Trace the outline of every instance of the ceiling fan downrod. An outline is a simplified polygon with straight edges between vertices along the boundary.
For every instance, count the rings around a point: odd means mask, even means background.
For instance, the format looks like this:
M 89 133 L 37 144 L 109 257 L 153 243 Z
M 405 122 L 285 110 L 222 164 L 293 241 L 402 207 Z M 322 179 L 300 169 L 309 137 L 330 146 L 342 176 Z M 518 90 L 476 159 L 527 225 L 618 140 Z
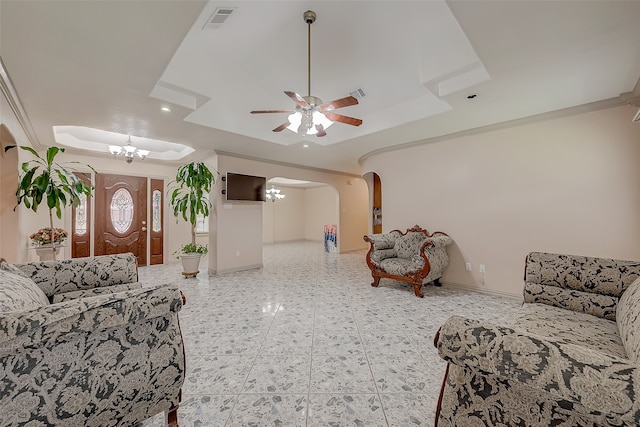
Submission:
M 315 22 L 316 18 L 316 12 L 308 10 L 303 13 L 303 17 L 308 26 L 308 92 L 307 96 L 311 97 L 311 57 L 310 53 L 311 47 L 311 24 Z

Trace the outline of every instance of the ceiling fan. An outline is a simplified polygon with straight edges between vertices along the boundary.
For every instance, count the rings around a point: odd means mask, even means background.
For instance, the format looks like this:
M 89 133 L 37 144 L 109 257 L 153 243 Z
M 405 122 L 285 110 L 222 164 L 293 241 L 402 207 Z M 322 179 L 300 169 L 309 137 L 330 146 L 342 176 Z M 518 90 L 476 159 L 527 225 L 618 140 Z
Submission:
M 310 54 L 311 42 L 311 25 L 316 19 L 316 13 L 310 10 L 303 13 L 304 20 L 308 26 L 308 95 L 303 97 L 296 93 L 291 91 L 285 91 L 284 93 L 291 98 L 296 105 L 295 110 L 258 110 L 251 111 L 251 114 L 273 113 L 291 113 L 288 117 L 287 121 L 274 129 L 273 132 L 279 132 L 285 129 L 304 135 L 315 135 L 318 137 L 322 137 L 326 135 L 326 129 L 335 122 L 339 122 L 354 126 L 360 126 L 363 120 L 332 112 L 337 109 L 358 104 L 358 100 L 354 96 L 349 96 L 325 103 L 323 103 L 321 99 L 311 95 L 311 86 L 310 82 L 311 68 L 311 58 Z

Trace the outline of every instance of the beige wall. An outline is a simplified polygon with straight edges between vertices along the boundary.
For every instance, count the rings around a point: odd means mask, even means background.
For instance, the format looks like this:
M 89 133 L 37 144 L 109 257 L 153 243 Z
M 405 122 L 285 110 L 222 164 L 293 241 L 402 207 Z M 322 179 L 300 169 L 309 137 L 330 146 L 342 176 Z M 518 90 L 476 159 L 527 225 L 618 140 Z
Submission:
M 344 252 L 366 248 L 361 236 L 366 233 L 366 222 L 368 193 L 366 184 L 363 179 L 347 175 L 269 163 L 223 155 L 218 155 L 218 169 L 223 176 L 228 172 L 262 176 L 267 178 L 280 177 L 326 183 L 335 188 L 339 195 L 338 239 L 339 251 Z M 218 181 L 215 191 L 215 216 L 211 220 L 216 223 L 210 225 L 210 243 L 209 270 L 214 273 L 257 267 L 262 266 L 263 212 L 264 202 L 227 202 L 221 191 L 224 187 L 222 181 Z
M 338 216 L 339 218 L 338 194 L 334 188 L 329 186 L 324 186 L 320 187 L 313 187 L 306 189 L 304 193 L 305 201 L 305 220 L 304 239 L 312 241 L 324 241 L 324 236 L 323 231 L 324 225 L 338 224 Z
M 275 202 L 269 201 L 263 203 L 263 243 L 269 243 L 304 240 L 304 226 L 305 222 L 304 209 L 304 189 L 291 187 L 277 186 L 285 196 L 285 198 Z
M 330 186 L 324 186 L 307 188 L 280 186 L 276 186 L 287 196 L 280 201 L 274 202 L 267 201 L 263 207 L 263 243 L 270 243 L 300 240 L 323 241 L 323 228 L 325 224 L 338 224 L 338 192 Z
M 640 126 L 630 122 L 637 108 L 624 106 L 469 136 L 371 156 L 363 161 L 363 172 L 376 171 L 381 177 L 383 193 L 384 231 L 407 228 L 417 223 L 431 231 L 441 230 L 451 235 L 455 243 L 450 249 L 451 263 L 443 281 L 521 296 L 524 259 L 529 251 L 544 251 L 626 259 L 640 259 Z M 484 277 L 478 271 L 479 263 L 487 266 Z M 465 271 L 465 262 L 472 262 L 473 272 Z

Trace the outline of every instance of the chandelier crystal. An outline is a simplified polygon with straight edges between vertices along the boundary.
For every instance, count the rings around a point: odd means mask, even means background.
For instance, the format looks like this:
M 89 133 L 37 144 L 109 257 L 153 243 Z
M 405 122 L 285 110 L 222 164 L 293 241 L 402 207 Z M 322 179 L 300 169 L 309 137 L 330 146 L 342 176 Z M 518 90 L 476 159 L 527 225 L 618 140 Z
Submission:
M 132 145 L 131 136 L 129 135 L 127 143 L 125 146 L 109 145 L 109 150 L 111 154 L 115 157 L 124 157 L 127 163 L 132 163 L 135 156 L 143 160 L 149 155 L 150 151 L 146 150 L 138 149 Z
M 283 199 L 286 195 L 282 194 L 280 189 L 276 189 L 272 184 L 271 188 L 266 190 L 266 196 L 267 200 L 271 200 L 273 202 Z

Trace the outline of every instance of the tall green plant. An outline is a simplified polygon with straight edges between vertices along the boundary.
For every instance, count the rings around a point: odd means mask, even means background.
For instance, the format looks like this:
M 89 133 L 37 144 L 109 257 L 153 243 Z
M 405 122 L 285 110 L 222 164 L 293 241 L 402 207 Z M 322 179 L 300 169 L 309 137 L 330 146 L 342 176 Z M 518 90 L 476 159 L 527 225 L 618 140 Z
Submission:
M 195 228 L 198 215 L 209 216 L 211 205 L 208 196 L 215 181 L 215 175 L 205 163 L 199 162 L 192 162 L 178 167 L 175 179 L 170 186 L 171 196 L 170 201 L 176 221 L 181 217 L 191 225 L 191 243 L 192 247 L 196 247 L 196 237 Z
M 21 203 L 36 213 L 41 204 L 45 201 L 49 212 L 50 229 L 53 233 L 53 215 L 54 209 L 58 220 L 62 215 L 62 209 L 69 205 L 79 205 L 81 195 L 90 196 L 93 188 L 74 174 L 76 170 L 66 165 L 80 162 L 68 162 L 63 165 L 55 161 L 56 156 L 65 149 L 53 146 L 48 148 L 45 157 L 41 157 L 32 147 L 20 146 L 20 148 L 32 154 L 36 159 L 27 162 L 23 162 L 21 166 L 22 173 L 19 178 L 18 188 L 16 192 L 17 202 L 14 211 Z M 55 255 L 55 242 L 52 242 L 53 248 Z M 97 172 L 91 166 L 87 165 L 92 171 Z

